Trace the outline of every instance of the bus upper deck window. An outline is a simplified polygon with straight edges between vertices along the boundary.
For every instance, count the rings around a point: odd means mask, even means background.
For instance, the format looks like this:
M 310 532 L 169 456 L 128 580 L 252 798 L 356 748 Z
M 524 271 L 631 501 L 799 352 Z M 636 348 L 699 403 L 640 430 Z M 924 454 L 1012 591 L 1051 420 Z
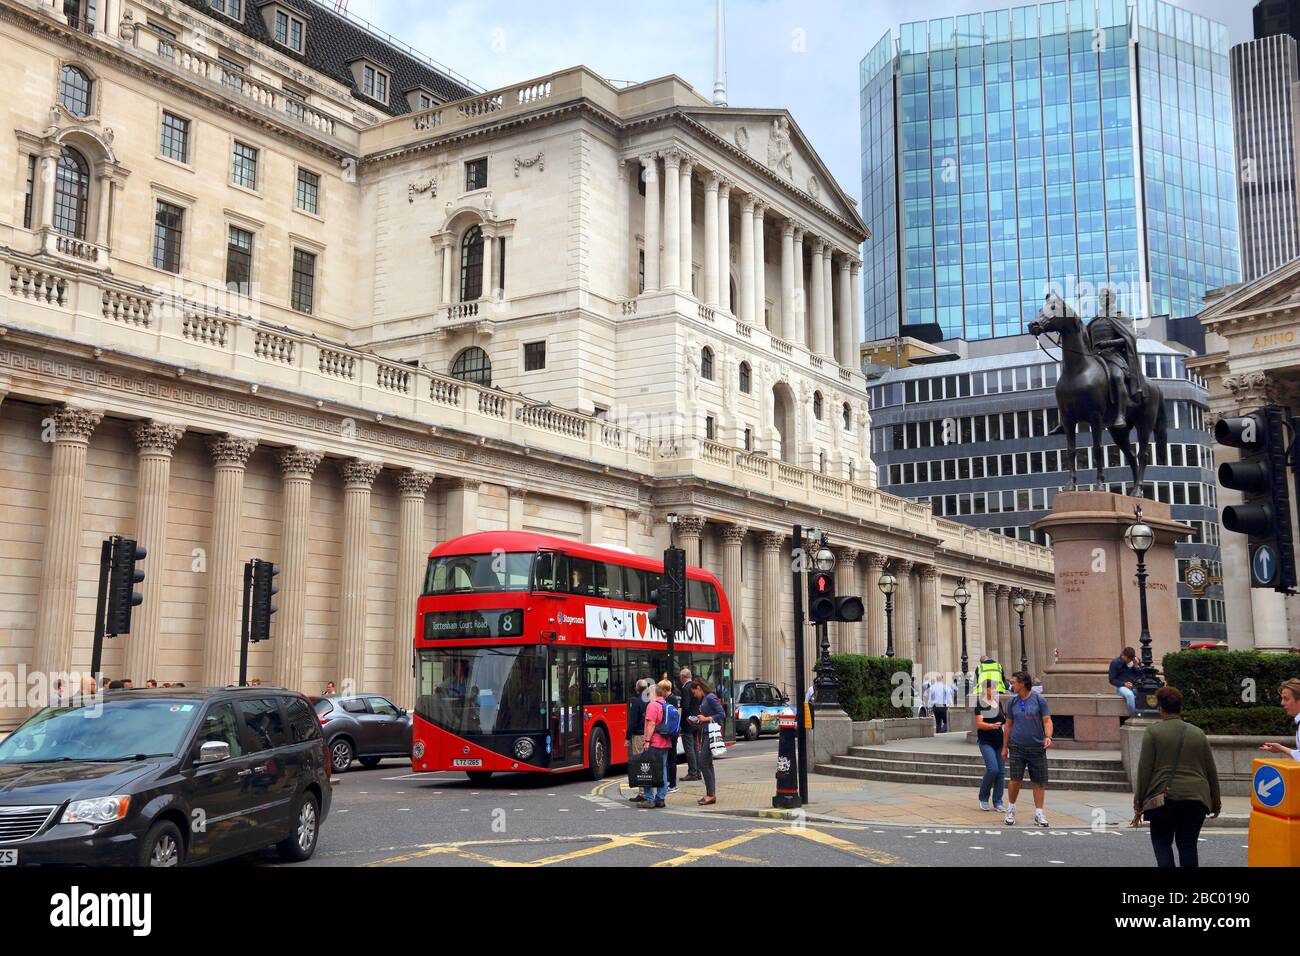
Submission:
M 534 589 L 540 591 L 549 591 L 554 592 L 567 590 L 564 582 L 563 567 L 563 555 L 556 552 L 539 552 L 536 557 L 534 568 Z

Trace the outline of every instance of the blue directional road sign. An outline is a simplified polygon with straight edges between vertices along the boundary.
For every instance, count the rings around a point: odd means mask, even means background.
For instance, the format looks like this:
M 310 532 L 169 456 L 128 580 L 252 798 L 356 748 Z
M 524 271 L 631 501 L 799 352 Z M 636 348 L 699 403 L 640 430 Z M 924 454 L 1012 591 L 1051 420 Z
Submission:
M 1262 586 L 1272 585 L 1278 575 L 1278 555 L 1270 545 L 1259 545 L 1253 552 L 1251 560 L 1252 574 L 1256 582 Z
M 1266 764 L 1260 766 L 1255 772 L 1252 783 L 1252 788 L 1260 803 L 1266 807 L 1277 807 L 1282 803 L 1285 796 L 1285 780 L 1279 769 Z

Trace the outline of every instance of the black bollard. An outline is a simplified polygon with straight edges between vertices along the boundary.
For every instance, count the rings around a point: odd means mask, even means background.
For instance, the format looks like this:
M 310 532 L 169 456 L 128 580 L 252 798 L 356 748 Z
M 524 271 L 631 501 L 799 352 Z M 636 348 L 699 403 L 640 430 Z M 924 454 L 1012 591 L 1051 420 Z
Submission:
M 779 739 L 776 778 L 776 792 L 772 802 L 773 808 L 788 809 L 796 809 L 802 806 L 799 785 L 797 738 L 797 717 L 792 716 L 781 716 L 779 726 Z

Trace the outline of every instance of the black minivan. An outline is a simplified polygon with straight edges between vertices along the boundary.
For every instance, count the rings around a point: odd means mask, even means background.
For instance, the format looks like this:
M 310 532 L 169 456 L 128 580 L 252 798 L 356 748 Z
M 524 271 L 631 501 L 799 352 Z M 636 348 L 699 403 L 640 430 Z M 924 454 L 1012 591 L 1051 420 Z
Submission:
M 286 861 L 304 861 L 314 853 L 331 798 L 328 762 L 319 720 L 304 696 L 278 687 L 112 690 L 40 710 L 0 743 L 0 865 L 116 865 L 169 866 L 214 861 L 275 845 Z

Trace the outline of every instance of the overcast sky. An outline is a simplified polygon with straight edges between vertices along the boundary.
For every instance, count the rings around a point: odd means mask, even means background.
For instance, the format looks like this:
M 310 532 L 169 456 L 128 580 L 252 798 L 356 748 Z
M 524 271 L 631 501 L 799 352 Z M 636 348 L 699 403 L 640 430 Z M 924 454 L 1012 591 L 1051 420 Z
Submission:
M 348 0 L 349 11 L 373 22 L 484 87 L 490 90 L 582 63 L 608 79 L 640 81 L 675 72 L 705 96 L 711 96 L 714 71 L 714 3 L 710 0 L 649 0 L 645 2 L 598 0 L 463 0 Z M 888 28 L 895 34 L 899 23 L 997 9 L 999 3 L 977 0 L 727 0 L 728 97 L 730 105 L 789 109 L 843 188 L 852 196 L 861 196 L 859 164 L 858 64 Z M 1233 44 L 1250 38 L 1252 0 L 1173 0 L 1177 4 L 1227 24 Z

